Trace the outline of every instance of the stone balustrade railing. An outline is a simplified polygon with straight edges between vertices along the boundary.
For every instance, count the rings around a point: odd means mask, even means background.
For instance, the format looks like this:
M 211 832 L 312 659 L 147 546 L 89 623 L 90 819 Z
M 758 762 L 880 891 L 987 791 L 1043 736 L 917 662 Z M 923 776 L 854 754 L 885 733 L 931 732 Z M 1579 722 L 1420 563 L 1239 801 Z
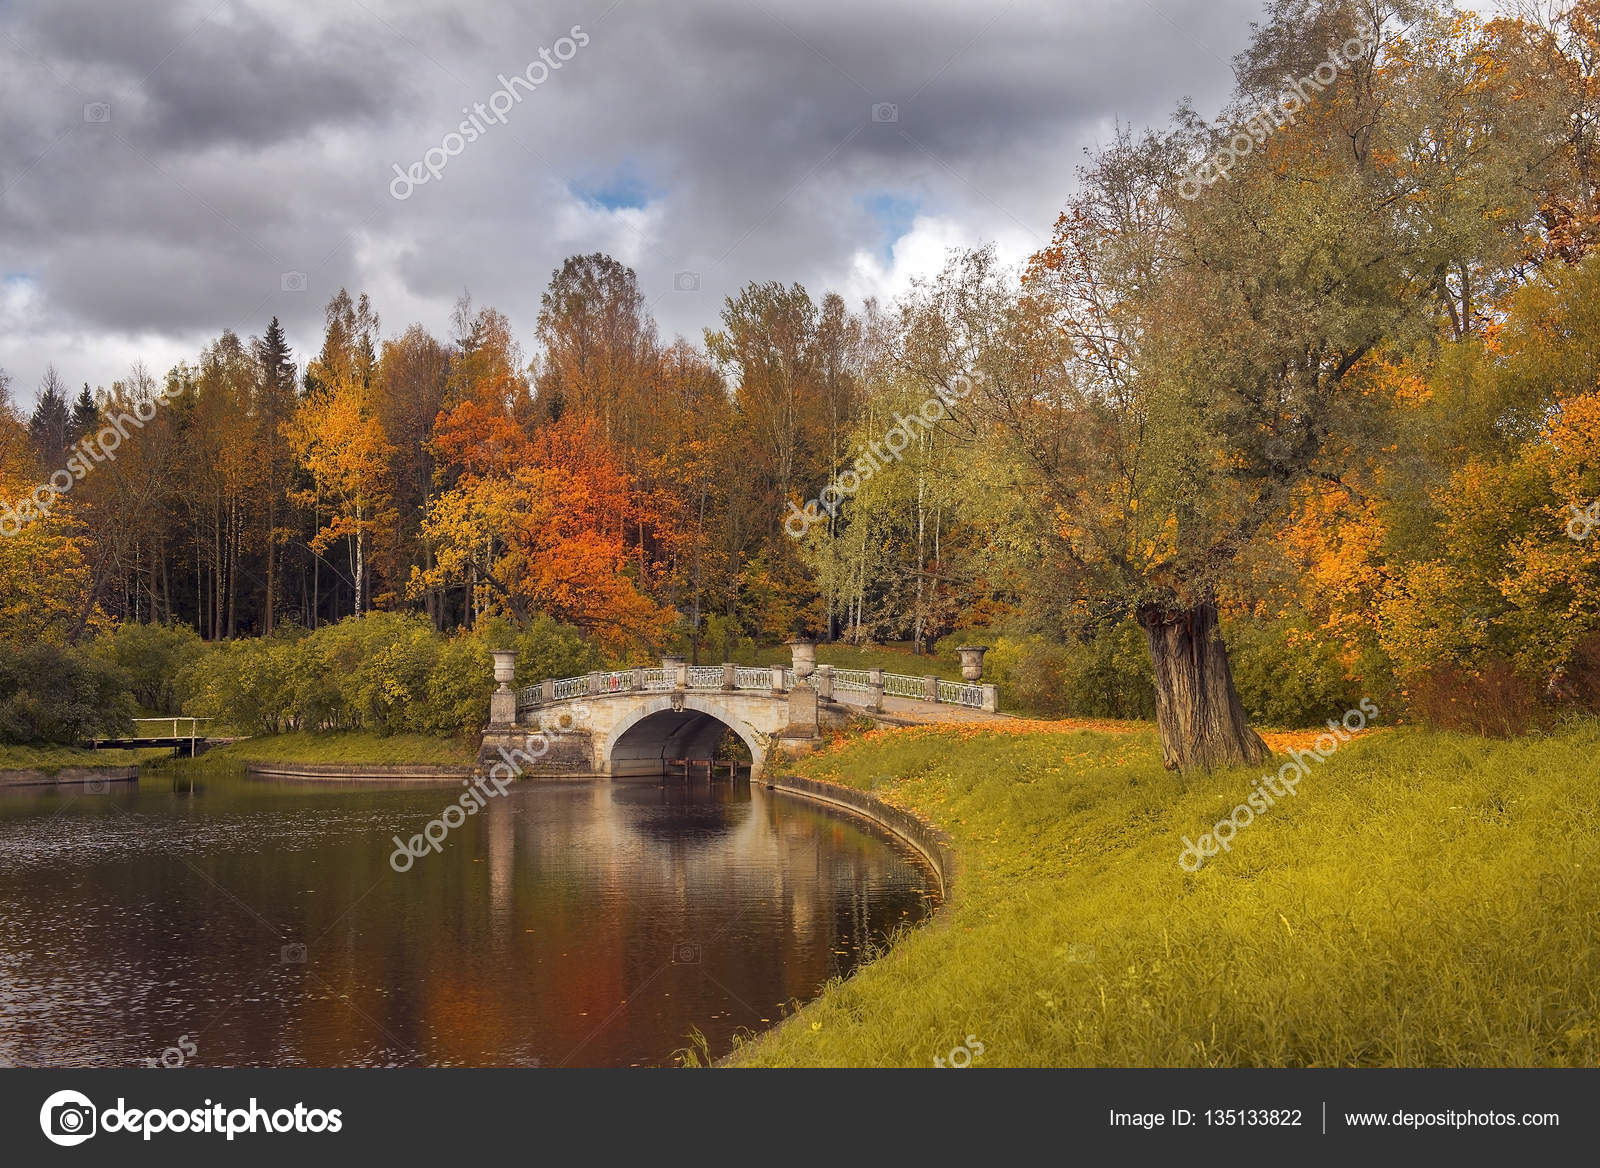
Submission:
M 787 693 L 798 683 L 794 668 L 780 666 L 744 666 L 728 663 L 716 666 L 689 666 L 680 659 L 668 658 L 663 667 L 601 672 L 549 680 L 517 690 L 516 707 L 518 711 L 588 696 L 638 692 L 665 692 L 680 689 L 694 691 L 762 691 L 778 694 Z M 823 700 L 832 699 L 838 690 L 867 693 L 869 708 L 881 709 L 884 695 L 991 711 L 999 709 L 996 686 L 949 681 L 932 676 L 901 675 L 878 670 L 859 670 L 817 665 L 808 680 Z

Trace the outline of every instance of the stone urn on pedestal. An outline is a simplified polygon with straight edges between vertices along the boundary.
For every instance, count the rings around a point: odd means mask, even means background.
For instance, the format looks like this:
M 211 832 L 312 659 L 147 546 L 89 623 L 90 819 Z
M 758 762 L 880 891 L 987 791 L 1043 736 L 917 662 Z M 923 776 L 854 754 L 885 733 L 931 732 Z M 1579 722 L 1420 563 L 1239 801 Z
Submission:
M 494 678 L 498 686 L 491 695 L 490 726 L 508 726 L 516 724 L 516 695 L 512 687 L 515 671 L 516 652 L 512 650 L 493 650 L 491 654 L 493 661 Z
M 798 638 L 787 642 L 791 650 L 794 685 L 788 692 L 788 724 L 778 733 L 778 751 L 783 757 L 795 757 L 810 752 L 819 736 L 819 695 L 809 679 L 816 673 L 815 642 Z M 781 692 L 784 682 L 782 668 L 774 666 L 774 694 Z
M 798 682 L 803 682 L 814 674 L 816 668 L 815 651 L 815 642 L 808 640 L 797 639 L 787 642 L 791 650 L 793 671 Z
M 976 682 L 981 679 L 983 667 L 983 656 L 988 650 L 989 646 L 963 646 L 956 649 L 960 659 L 961 672 L 964 679 L 969 682 Z

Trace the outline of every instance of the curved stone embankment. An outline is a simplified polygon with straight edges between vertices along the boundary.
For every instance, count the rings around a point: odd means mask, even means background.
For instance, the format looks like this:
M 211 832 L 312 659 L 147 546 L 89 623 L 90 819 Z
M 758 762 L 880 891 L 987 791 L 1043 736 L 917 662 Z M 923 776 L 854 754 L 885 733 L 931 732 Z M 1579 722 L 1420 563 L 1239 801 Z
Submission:
M 947 902 L 957 874 L 957 864 L 948 836 L 912 814 L 890 805 L 864 791 L 831 783 L 794 776 L 773 776 L 761 780 L 768 789 L 824 803 L 871 820 L 915 849 L 929 864 L 938 880 L 941 902 Z
M 246 774 L 253 778 L 301 782 L 354 782 L 373 781 L 424 784 L 457 784 L 473 775 L 472 766 L 356 764 L 313 764 L 252 762 L 246 764 Z
M 913 815 L 857 789 L 795 776 L 777 776 L 760 780 L 768 789 L 819 802 L 868 819 L 897 837 L 921 854 L 934 873 L 939 884 L 940 904 L 931 919 L 936 920 L 944 912 L 959 869 L 949 838 L 943 832 Z M 795 1014 L 762 1032 L 767 1036 L 783 1027 L 797 1024 L 800 1014 Z M 733 1066 L 738 1052 L 734 1051 L 716 1061 L 714 1065 L 721 1067 Z
M 53 773 L 37 769 L 0 770 L 0 789 L 15 787 L 77 785 L 89 784 L 94 785 L 125 782 L 137 782 L 140 770 L 136 765 L 89 767 L 63 767 Z

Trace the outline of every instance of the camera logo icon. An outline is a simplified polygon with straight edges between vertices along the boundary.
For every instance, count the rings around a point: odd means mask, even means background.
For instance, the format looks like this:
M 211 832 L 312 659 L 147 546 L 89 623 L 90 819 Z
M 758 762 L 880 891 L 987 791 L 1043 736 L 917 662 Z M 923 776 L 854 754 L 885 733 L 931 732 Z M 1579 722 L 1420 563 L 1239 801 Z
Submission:
M 307 946 L 302 943 L 290 943 L 281 947 L 280 954 L 280 961 L 284 964 L 305 964 L 307 960 Z
M 83 120 L 87 123 L 100 124 L 109 123 L 111 119 L 111 107 L 109 103 L 103 102 L 90 102 L 83 105 Z
M 700 964 L 702 952 L 701 946 L 694 942 L 681 941 L 674 944 L 671 959 L 672 964 L 683 965 Z
M 680 292 L 695 292 L 700 290 L 701 280 L 699 273 L 687 270 L 678 272 L 674 275 L 674 290 Z
M 83 781 L 82 789 L 85 794 L 92 795 L 101 795 L 109 793 L 109 781 L 103 778 L 91 778 Z
M 897 123 L 899 119 L 897 104 L 887 103 L 877 103 L 871 106 L 871 121 L 875 123 Z
M 69 1089 L 53 1093 L 45 1100 L 40 1112 L 41 1129 L 48 1140 L 59 1146 L 75 1146 L 96 1135 L 97 1112 L 94 1104 L 83 1094 Z
M 293 271 L 282 273 L 280 277 L 280 289 L 284 292 L 304 293 L 307 289 L 307 276 L 305 272 Z

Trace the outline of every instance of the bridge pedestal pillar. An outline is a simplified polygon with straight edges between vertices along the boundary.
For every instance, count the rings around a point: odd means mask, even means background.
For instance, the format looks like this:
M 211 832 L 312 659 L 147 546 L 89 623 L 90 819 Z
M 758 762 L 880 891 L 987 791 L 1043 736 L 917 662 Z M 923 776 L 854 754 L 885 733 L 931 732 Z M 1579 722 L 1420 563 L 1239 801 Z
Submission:
M 661 658 L 664 679 L 669 689 L 686 689 L 688 685 L 688 663 L 687 658 L 681 655 L 665 655 Z
M 795 685 L 788 693 L 788 725 L 783 732 L 785 737 L 796 737 L 800 736 L 815 737 L 818 731 L 818 692 L 808 684 L 802 682 Z
M 831 700 L 833 696 L 833 667 L 825 664 L 819 664 L 815 668 L 818 696 L 823 700 Z
M 787 692 L 788 724 L 780 730 L 776 736 L 779 753 L 789 758 L 811 753 L 820 738 L 817 691 L 805 682 L 799 682 Z

